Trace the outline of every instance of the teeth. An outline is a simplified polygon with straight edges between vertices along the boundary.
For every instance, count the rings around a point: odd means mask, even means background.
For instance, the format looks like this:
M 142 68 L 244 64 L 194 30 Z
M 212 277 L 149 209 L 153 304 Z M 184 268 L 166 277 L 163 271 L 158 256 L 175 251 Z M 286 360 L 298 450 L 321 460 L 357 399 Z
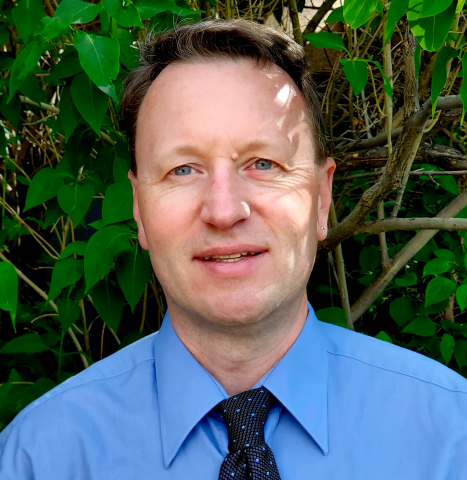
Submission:
M 211 261 L 209 260 L 217 261 L 230 262 L 237 261 L 242 257 L 250 255 L 252 256 L 257 254 L 253 252 L 241 252 L 243 253 L 239 253 L 227 255 L 213 255 L 204 257 L 202 258 L 206 261 Z

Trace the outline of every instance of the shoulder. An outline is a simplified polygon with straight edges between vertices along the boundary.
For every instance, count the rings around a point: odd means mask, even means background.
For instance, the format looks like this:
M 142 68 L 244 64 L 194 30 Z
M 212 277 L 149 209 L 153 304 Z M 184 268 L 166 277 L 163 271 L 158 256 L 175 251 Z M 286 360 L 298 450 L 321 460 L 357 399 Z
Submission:
M 90 409 L 97 404 L 105 404 L 112 401 L 113 392 L 119 391 L 120 398 L 124 395 L 131 395 L 134 382 L 140 383 L 141 377 L 146 378 L 154 372 L 154 341 L 157 333 L 154 333 L 93 364 L 88 368 L 54 388 L 23 409 L 0 435 L 0 453 L 4 443 L 11 432 L 23 426 L 33 428 L 35 423 L 46 424 L 51 420 L 50 416 L 70 409 L 75 404 L 82 405 L 74 420 L 79 423 L 80 417 L 87 414 L 86 410 L 81 407 L 89 400 L 93 402 L 85 407 Z M 126 384 L 126 388 L 122 389 L 120 387 Z M 154 382 L 146 382 L 152 386 Z
M 419 382 L 462 395 L 467 399 L 467 379 L 437 361 L 423 355 L 378 339 L 340 327 L 322 322 L 320 322 L 323 331 L 327 339 L 328 354 L 346 364 L 349 369 L 371 370 L 377 373 L 387 381 L 391 379 L 395 382 L 402 380 L 410 382 Z

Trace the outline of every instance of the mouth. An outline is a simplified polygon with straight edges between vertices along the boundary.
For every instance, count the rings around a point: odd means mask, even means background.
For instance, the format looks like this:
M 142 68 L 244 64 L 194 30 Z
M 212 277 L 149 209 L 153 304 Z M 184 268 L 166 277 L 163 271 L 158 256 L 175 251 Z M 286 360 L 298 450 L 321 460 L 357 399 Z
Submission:
M 214 255 L 206 256 L 199 259 L 205 262 L 221 262 L 230 263 L 239 261 L 246 257 L 250 257 L 259 255 L 263 252 L 240 252 L 242 253 L 237 253 L 226 255 Z

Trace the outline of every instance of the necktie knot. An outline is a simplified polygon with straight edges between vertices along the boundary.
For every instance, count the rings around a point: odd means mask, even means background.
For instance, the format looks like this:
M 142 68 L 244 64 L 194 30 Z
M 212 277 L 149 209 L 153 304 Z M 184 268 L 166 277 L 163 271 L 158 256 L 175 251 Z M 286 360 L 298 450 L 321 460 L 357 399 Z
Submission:
M 229 452 L 233 453 L 245 448 L 261 445 L 265 443 L 264 434 L 264 426 L 270 410 L 275 398 L 266 388 L 263 387 L 243 392 L 221 402 L 215 409 L 222 415 L 227 427 L 229 438 Z

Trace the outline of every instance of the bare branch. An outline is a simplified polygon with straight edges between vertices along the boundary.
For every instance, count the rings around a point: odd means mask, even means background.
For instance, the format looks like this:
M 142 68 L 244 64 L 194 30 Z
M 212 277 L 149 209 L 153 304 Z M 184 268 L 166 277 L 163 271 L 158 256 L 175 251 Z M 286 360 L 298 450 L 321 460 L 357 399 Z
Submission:
M 371 222 L 367 222 L 361 227 L 355 231 L 355 234 L 362 234 L 366 233 L 377 234 L 381 232 L 386 232 L 398 230 L 421 230 L 430 229 L 456 231 L 467 230 L 467 219 L 447 218 L 440 218 L 437 217 L 433 218 L 390 218 Z
M 416 234 L 392 259 L 390 267 L 379 275 L 365 290 L 351 308 L 352 312 L 352 318 L 354 322 L 367 310 L 392 279 L 425 244 L 438 232 L 438 229 L 426 229 Z M 457 197 L 446 207 L 438 214 L 436 218 L 451 218 L 457 215 L 461 210 L 467 206 L 467 189 L 462 194 Z
M 453 148 L 442 145 L 424 145 L 419 148 L 415 157 L 414 164 L 421 163 L 428 163 L 436 165 L 447 170 L 462 170 L 467 169 L 467 157 L 457 150 Z M 387 163 L 388 155 L 386 147 L 381 147 L 348 154 L 342 157 L 336 157 L 337 173 L 342 173 L 354 170 L 358 170 L 370 168 L 378 168 L 383 166 Z M 339 179 L 334 180 L 339 182 Z
M 325 0 L 308 24 L 305 29 L 303 35 L 314 32 L 323 18 L 331 9 L 335 2 L 335 0 Z

